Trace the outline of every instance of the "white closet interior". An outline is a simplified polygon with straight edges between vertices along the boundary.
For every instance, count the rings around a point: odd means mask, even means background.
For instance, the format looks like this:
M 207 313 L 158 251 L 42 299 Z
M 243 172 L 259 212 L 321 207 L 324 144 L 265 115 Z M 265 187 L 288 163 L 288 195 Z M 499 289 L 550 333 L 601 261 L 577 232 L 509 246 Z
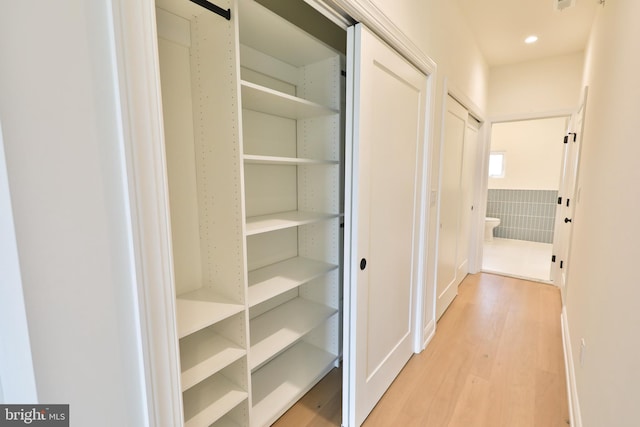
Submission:
M 180 353 L 182 394 L 185 426 L 270 425 L 340 361 L 342 333 L 341 247 L 343 134 L 343 56 L 253 0 L 230 1 L 218 0 L 219 7 L 232 10 L 230 21 L 188 0 L 157 0 L 157 21 L 176 298 L 176 316 Z

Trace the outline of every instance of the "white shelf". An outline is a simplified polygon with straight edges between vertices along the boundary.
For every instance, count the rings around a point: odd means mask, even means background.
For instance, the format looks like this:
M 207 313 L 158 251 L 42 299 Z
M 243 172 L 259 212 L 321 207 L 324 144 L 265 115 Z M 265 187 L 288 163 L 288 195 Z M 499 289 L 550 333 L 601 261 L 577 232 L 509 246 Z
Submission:
M 319 379 L 332 369 L 336 356 L 326 352 L 305 342 L 299 342 L 275 359 L 257 371 L 252 376 L 252 395 L 253 399 L 252 418 L 252 426 L 270 425 L 296 401 L 315 385 Z
M 255 318 L 250 321 L 250 329 L 251 345 L 249 353 L 250 370 L 254 371 L 282 351 L 293 344 L 338 311 L 330 307 L 300 298 L 295 298 Z
M 215 422 L 248 397 L 248 393 L 228 380 L 227 378 L 220 374 L 216 374 L 192 388 L 183 393 L 185 422 L 184 427 L 207 427 Z
M 248 298 L 250 307 L 254 306 L 271 298 L 301 285 L 323 275 L 339 266 L 336 265 L 300 257 L 290 258 L 290 259 L 248 272 L 249 296 Z
M 247 164 L 262 164 L 285 165 L 335 165 L 339 164 L 339 161 L 331 160 L 325 160 L 301 158 L 280 157 L 272 156 L 250 155 L 244 155 L 244 162 Z
M 181 377 L 182 391 L 185 391 L 239 359 L 246 354 L 246 350 L 216 333 L 206 329 L 190 335 L 180 340 L 180 344 L 181 366 L 182 370 Z
M 293 119 L 302 119 L 307 118 L 320 117 L 339 113 L 339 111 L 331 109 L 322 105 L 246 81 L 241 81 L 241 91 L 242 107 L 251 110 L 282 117 Z
M 223 417 L 212 425 L 211 427 L 240 427 L 240 425 L 235 422 L 228 417 Z
M 182 338 L 197 331 L 227 318 L 244 310 L 244 306 L 227 298 L 220 295 L 209 289 L 203 288 L 190 292 L 178 296 L 176 302 L 177 310 L 178 337 Z
M 339 216 L 335 214 L 331 214 L 314 212 L 292 211 L 278 213 L 246 218 L 246 229 L 245 233 L 247 236 L 257 234 L 294 227 L 321 221 Z

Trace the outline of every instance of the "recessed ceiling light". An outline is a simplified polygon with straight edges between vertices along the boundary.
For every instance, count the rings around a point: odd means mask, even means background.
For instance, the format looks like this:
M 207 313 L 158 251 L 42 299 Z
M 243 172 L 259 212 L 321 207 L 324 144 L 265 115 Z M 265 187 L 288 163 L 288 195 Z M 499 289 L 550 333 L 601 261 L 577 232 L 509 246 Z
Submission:
M 524 41 L 526 44 L 530 44 L 535 43 L 538 39 L 538 37 L 534 35 L 529 35 Z

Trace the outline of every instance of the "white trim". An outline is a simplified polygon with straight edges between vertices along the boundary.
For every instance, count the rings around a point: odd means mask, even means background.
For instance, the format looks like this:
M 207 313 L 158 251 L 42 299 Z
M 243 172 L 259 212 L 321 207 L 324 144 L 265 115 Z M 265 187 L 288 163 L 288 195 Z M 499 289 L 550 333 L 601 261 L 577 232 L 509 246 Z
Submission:
M 346 97 L 345 112 L 345 145 L 344 166 L 345 172 L 344 195 L 344 242 L 343 265 L 343 370 L 342 393 L 342 426 L 351 426 L 355 425 L 355 411 L 356 405 L 354 389 L 356 383 L 355 354 L 355 338 L 351 338 L 356 327 L 355 315 L 352 311 L 354 291 L 351 283 L 355 283 L 356 273 L 355 269 L 351 267 L 351 260 L 356 250 L 353 246 L 357 238 L 357 227 L 353 226 L 351 219 L 358 215 L 358 206 L 352 203 L 358 196 L 358 187 L 353 185 L 353 177 L 359 173 L 359 164 L 355 155 L 358 150 L 358 129 L 354 126 L 355 108 L 355 99 L 359 98 L 358 85 L 354 84 L 355 76 L 360 75 L 360 61 L 355 61 L 355 54 L 357 50 L 355 27 L 349 27 L 347 31 Z
M 467 109 L 468 113 L 475 119 L 479 122 L 479 128 L 485 123 L 485 118 L 481 108 L 476 104 L 466 95 L 454 85 L 450 83 L 447 78 L 446 87 L 446 93 L 452 97 Z
M 437 322 L 438 318 L 437 313 L 437 305 L 438 297 L 437 293 L 438 281 L 438 263 L 440 244 L 439 246 L 440 230 L 441 206 L 441 200 L 443 173 L 443 164 L 444 133 L 445 121 L 447 110 L 447 102 L 448 92 L 447 88 L 448 82 L 448 77 L 444 77 L 443 85 L 440 124 L 439 156 L 437 160 L 438 164 L 437 192 L 436 211 L 436 227 L 434 251 L 435 251 L 433 267 L 433 282 L 434 286 L 433 311 Z
M 179 381 L 179 368 L 174 303 L 174 289 L 171 266 L 171 248 L 165 168 L 164 147 L 155 15 L 155 4 L 153 0 L 134 2 L 123 0 L 112 0 L 115 43 L 120 103 L 130 205 L 131 222 L 140 315 L 141 338 L 144 362 L 149 424 L 181 426 L 183 422 Z
M 561 316 L 561 324 L 565 366 L 567 389 L 568 404 L 570 419 L 570 425 L 573 427 L 582 427 L 581 413 L 575 376 L 575 369 L 568 323 L 566 308 L 563 306 Z
M 562 117 L 571 116 L 576 113 L 576 109 L 563 109 L 559 110 L 555 110 L 542 112 L 522 113 L 509 114 L 489 117 L 488 123 L 492 124 L 497 123 L 501 123 L 518 121 L 535 120 L 539 119 L 554 118 Z
M 367 27 L 375 34 L 397 51 L 416 67 L 428 76 L 435 75 L 436 69 L 436 63 L 423 53 L 418 46 L 414 43 L 370 0 L 305 0 L 310 4 L 313 2 L 320 4 L 328 5 L 330 9 L 337 10 L 338 14 L 344 17 L 352 17 L 355 21 L 363 23 Z
M 425 225 L 423 234 L 424 254 L 423 258 L 424 268 L 423 274 L 422 303 L 423 307 L 431 306 L 431 314 L 428 322 L 424 329 L 418 326 L 417 330 L 422 332 L 422 351 L 435 335 L 436 327 L 436 283 L 435 268 L 433 273 L 429 274 L 428 267 L 433 259 L 433 265 L 437 265 L 437 249 L 433 249 L 433 253 L 429 253 L 430 227 L 432 215 L 438 215 L 438 203 L 431 207 L 431 195 L 433 183 L 432 170 L 435 164 L 434 153 L 435 140 L 436 98 L 437 77 L 435 67 L 431 74 L 427 74 L 427 93 L 429 97 L 426 101 L 425 134 L 426 141 L 425 160 L 425 167 L 423 174 L 425 178 L 423 199 L 425 206 Z M 419 318 L 424 325 L 428 310 L 423 310 Z
M 424 350 L 435 332 L 436 319 L 435 314 L 436 284 L 434 275 L 428 273 L 429 257 L 433 256 L 435 264 L 436 253 L 429 254 L 429 231 L 430 220 L 433 210 L 430 203 L 431 195 L 431 171 L 433 163 L 433 156 L 435 105 L 435 96 L 436 78 L 435 70 L 433 74 L 426 74 L 426 93 L 428 97 L 425 104 L 423 158 L 421 168 L 422 172 L 421 193 L 419 244 L 419 257 L 420 263 L 418 271 L 418 284 L 415 295 L 414 312 L 414 352 L 419 353 Z M 430 318 L 426 318 L 429 314 L 428 306 L 432 306 Z M 428 325 L 423 326 L 428 319 Z
M 303 1 L 313 8 L 326 18 L 330 20 L 339 27 L 345 30 L 354 24 L 353 20 L 346 14 L 341 12 L 334 7 L 326 3 L 322 0 L 305 0 Z

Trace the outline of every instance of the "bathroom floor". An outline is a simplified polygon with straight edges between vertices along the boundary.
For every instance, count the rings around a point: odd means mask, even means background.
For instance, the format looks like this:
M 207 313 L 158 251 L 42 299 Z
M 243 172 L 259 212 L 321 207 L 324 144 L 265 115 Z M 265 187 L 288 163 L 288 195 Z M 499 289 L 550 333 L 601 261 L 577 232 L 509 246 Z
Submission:
M 483 254 L 482 271 L 501 274 L 540 281 L 547 283 L 551 283 L 550 273 L 551 269 L 552 244 L 534 242 L 499 238 L 494 238 L 492 242 L 484 241 Z

